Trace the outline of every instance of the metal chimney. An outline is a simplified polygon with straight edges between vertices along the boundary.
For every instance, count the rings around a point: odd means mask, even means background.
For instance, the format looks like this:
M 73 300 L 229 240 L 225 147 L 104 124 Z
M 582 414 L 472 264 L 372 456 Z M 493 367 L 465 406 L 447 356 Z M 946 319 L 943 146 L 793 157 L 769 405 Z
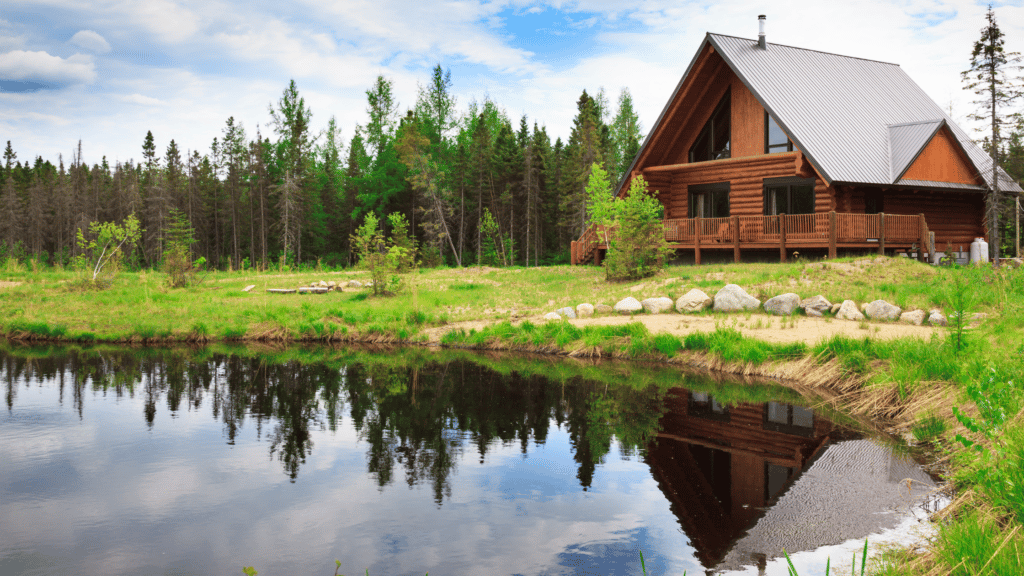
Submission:
M 765 26 L 766 19 L 766 15 L 759 15 L 758 18 L 759 25 L 758 46 L 762 49 L 766 49 Z

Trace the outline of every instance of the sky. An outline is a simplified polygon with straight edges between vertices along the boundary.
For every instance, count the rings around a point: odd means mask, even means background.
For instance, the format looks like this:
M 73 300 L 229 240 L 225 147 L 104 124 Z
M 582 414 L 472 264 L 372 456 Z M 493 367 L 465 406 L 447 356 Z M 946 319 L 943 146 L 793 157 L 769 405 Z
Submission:
M 279 2 L 216 0 L 1 0 L 0 5 L 0 144 L 10 140 L 19 160 L 70 158 L 80 139 L 84 162 L 138 160 L 147 130 L 153 132 L 158 151 L 164 151 L 172 138 L 181 149 L 208 153 L 213 138 L 221 136 L 229 116 L 242 124 L 251 139 L 258 131 L 274 138 L 268 111 L 292 78 L 313 113 L 312 128 L 318 132 L 335 116 L 345 143 L 367 118 L 365 93 L 379 74 L 392 80 L 401 113 L 415 104 L 418 88 L 427 83 L 434 65 L 449 70 L 460 110 L 489 97 L 505 110 L 516 126 L 521 116 L 545 126 L 552 139 L 568 137 L 580 92 L 604 89 L 613 106 L 623 88 L 630 90 L 645 133 L 651 128 L 707 32 L 757 38 L 759 13 L 767 15 L 767 42 L 897 63 L 957 121 L 970 130 L 973 95 L 964 90 L 959 73 L 968 67 L 973 44 L 979 37 L 988 3 L 945 0 L 869 0 L 854 2 L 631 0 L 528 1 L 302 0 Z M 1024 0 L 993 3 L 1009 51 L 1024 52 Z

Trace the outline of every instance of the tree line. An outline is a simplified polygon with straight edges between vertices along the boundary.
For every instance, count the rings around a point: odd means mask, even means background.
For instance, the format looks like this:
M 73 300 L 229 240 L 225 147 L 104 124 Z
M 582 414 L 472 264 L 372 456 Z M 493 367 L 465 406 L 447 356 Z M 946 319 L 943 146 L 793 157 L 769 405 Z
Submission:
M 229 269 L 318 263 L 338 267 L 354 263 L 352 236 L 370 213 L 385 227 L 390 213 L 403 214 L 426 264 L 538 265 L 568 261 L 569 243 L 583 232 L 587 216 L 586 183 L 595 162 L 617 179 L 627 170 L 641 143 L 641 128 L 628 89 L 622 89 L 614 110 L 604 91 L 581 93 L 568 141 L 551 140 L 544 125 L 521 116 L 516 123 L 494 100 L 473 101 L 461 109 L 452 91 L 451 73 L 437 65 L 415 101 L 402 115 L 391 80 L 380 75 L 366 92 L 367 116 L 346 143 L 333 116 L 319 133 L 310 127 L 313 115 L 293 80 L 269 109 L 271 134 L 249 134 L 237 119 L 229 117 L 207 154 L 184 150 L 173 138 L 161 154 L 150 131 L 144 136 L 141 161 L 84 163 L 81 141 L 68 159 L 21 161 L 8 140 L 0 173 L 0 261 L 10 257 L 66 266 L 78 253 L 77 234 L 88 234 L 91 222 L 120 222 L 134 214 L 144 231 L 138 246 L 129 256 L 136 266 L 158 267 L 178 214 L 184 215 L 194 234 L 193 254 L 215 267 Z

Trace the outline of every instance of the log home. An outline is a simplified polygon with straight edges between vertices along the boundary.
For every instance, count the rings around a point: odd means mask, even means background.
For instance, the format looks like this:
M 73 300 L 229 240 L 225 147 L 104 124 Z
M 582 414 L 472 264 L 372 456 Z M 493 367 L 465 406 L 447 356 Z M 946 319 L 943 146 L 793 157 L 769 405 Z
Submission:
M 617 190 L 624 195 L 632 179 L 642 174 L 665 208 L 665 238 L 684 260 L 691 254 L 698 265 L 710 250 L 739 262 L 742 252 L 777 254 L 783 261 L 796 250 L 835 257 L 838 252 L 904 252 L 922 259 L 951 246 L 953 250 L 966 249 L 974 238 L 986 236 L 985 202 L 992 176 L 991 160 L 898 65 L 769 43 L 761 31 L 758 41 L 708 33 Z M 599 262 L 607 247 L 593 228 L 572 244 L 572 263 Z M 1020 186 L 999 169 L 999 190 L 1021 193 Z

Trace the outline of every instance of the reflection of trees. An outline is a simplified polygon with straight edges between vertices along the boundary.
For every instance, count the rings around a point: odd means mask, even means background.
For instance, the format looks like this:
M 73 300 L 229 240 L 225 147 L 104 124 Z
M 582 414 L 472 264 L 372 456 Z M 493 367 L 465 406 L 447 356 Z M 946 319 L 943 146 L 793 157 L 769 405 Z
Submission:
M 175 350 L 54 349 L 31 361 L 3 354 L 1 364 L 9 409 L 14 405 L 19 378 L 58 379 L 63 400 L 65 384 L 71 387 L 76 408 L 81 414 L 83 391 L 133 397 L 142 394 L 146 423 L 156 426 L 162 404 L 169 413 L 197 409 L 208 399 L 213 416 L 222 422 L 226 442 L 233 444 L 248 420 L 258 437 L 269 440 L 271 456 L 278 459 L 293 482 L 313 449 L 312 432 L 336 428 L 346 408 L 360 438 L 367 443 L 367 469 L 381 488 L 393 484 L 400 473 L 409 486 L 429 485 L 439 506 L 451 492 L 450 479 L 459 460 L 470 450 L 483 462 L 495 446 L 517 446 L 525 455 L 531 442 L 545 443 L 551 423 L 568 430 L 582 488 L 590 488 L 595 472 L 616 438 L 624 455 L 635 451 L 657 432 L 662 393 L 656 386 L 637 391 L 627 386 L 610 387 L 574 378 L 555 383 L 539 376 L 507 375 L 467 361 L 400 363 L 385 353 L 367 363 L 347 363 L 333 367 L 322 363 Z

